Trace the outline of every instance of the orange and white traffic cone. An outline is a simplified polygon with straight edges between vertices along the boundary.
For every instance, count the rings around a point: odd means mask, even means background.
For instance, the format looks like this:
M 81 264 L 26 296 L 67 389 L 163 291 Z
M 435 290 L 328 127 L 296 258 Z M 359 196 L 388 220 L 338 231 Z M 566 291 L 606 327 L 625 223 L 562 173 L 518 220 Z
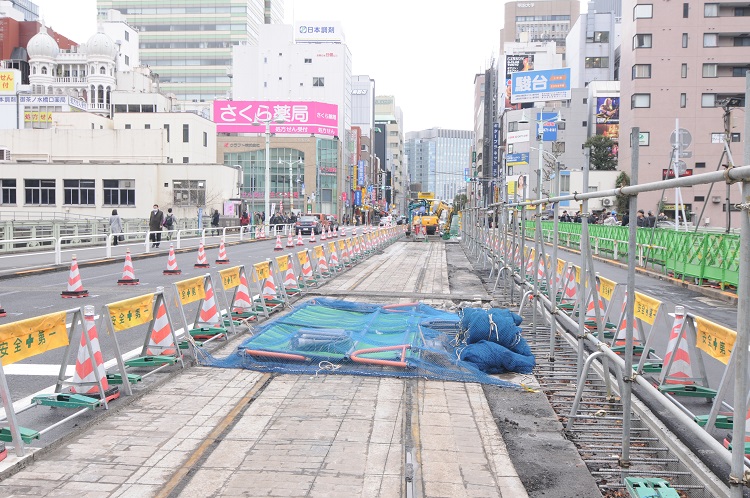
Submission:
M 81 278 L 79 272 L 76 257 L 76 255 L 73 255 L 68 279 L 67 290 L 62 292 L 61 295 L 64 298 L 76 298 L 87 297 L 89 294 L 87 290 L 84 290 Z
M 309 241 L 310 243 L 314 243 L 316 242 L 314 229 L 311 229 L 311 233 Z
M 276 243 L 274 249 L 274 251 L 282 251 L 283 249 L 283 248 L 280 235 L 277 235 L 276 239 Z
M 338 238 L 339 236 L 339 229 L 337 226 L 334 230 L 334 237 Z
M 240 283 L 235 294 L 234 301 L 232 305 L 232 313 L 235 315 L 239 315 L 253 310 L 253 306 L 250 298 L 247 280 L 244 272 L 240 272 Z
M 685 320 L 685 311 L 683 306 L 675 306 L 674 319 L 667 348 L 667 352 L 662 363 L 666 366 L 672 361 L 671 367 L 662 382 L 669 384 L 674 384 L 689 385 L 694 383 L 687 340 L 683 327 Z
M 199 317 L 200 323 L 212 326 L 220 326 L 221 318 L 217 307 L 214 293 L 212 285 L 209 283 L 205 291 L 205 295 L 200 312 Z
M 325 241 L 327 238 L 326 233 L 326 229 L 324 228 L 321 233 L 321 241 Z
M 97 398 L 106 397 L 107 401 L 119 397 L 119 391 L 115 386 L 110 390 L 108 382 L 94 317 L 94 306 L 85 306 L 84 311 L 84 329 L 81 335 L 74 373 L 70 393 L 78 393 Z M 104 393 L 101 393 L 96 378 L 98 373 Z
M 294 247 L 294 241 L 292 233 L 292 232 L 290 229 L 287 239 L 286 247 Z
M 303 246 L 304 244 L 304 243 L 301 232 L 300 234 L 299 232 L 298 235 L 296 243 L 297 246 Z
M 199 248 L 197 257 L 197 261 L 194 266 L 194 268 L 208 268 L 211 266 L 207 262 L 207 260 L 204 249 L 203 243 L 199 243 Z
M 135 279 L 134 269 L 129 248 L 126 253 L 123 271 L 122 278 L 117 281 L 117 285 L 139 285 L 139 279 Z
M 170 243 L 169 255 L 168 256 L 167 268 L 163 272 L 164 275 L 177 275 L 181 274 L 181 270 L 178 267 L 174 250 L 173 244 Z
M 159 307 L 156 312 L 156 316 L 146 352 L 147 355 L 174 355 L 176 350 L 170 324 L 167 315 L 164 301 L 162 300 Z
M 226 249 L 225 250 L 224 240 L 222 239 L 220 243 L 218 258 L 214 261 L 218 264 L 227 264 L 230 262 L 227 256 Z

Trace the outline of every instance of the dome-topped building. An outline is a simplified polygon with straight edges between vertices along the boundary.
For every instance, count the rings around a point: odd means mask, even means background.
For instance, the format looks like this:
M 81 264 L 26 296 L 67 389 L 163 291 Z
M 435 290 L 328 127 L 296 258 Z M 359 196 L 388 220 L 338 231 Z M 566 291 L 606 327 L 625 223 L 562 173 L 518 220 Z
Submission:
M 48 32 L 45 26 L 40 31 L 29 40 L 26 48 L 29 58 L 42 58 L 55 59 L 59 53 L 59 46 L 52 36 Z
M 88 58 L 98 58 L 100 57 L 114 60 L 119 52 L 114 41 L 106 34 L 100 31 L 90 37 L 85 46 L 85 52 Z

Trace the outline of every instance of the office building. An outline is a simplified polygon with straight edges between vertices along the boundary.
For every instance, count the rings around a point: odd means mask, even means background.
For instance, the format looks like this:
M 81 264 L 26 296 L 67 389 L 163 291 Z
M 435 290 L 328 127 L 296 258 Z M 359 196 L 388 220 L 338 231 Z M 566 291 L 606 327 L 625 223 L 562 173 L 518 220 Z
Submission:
M 622 5 L 626 18 L 622 24 L 621 65 L 621 93 L 625 109 L 621 114 L 620 165 L 630 171 L 633 144 L 640 143 L 638 183 L 648 183 L 673 176 L 670 165 L 675 164 L 680 175 L 690 175 L 714 171 L 729 161 L 723 156 L 725 139 L 736 165 L 748 163 L 748 158 L 743 158 L 744 114 L 740 108 L 745 104 L 745 74 L 750 66 L 750 36 L 748 32 L 748 2 L 725 1 L 708 3 L 682 2 L 646 2 L 642 0 L 625 0 Z M 739 227 L 739 213 L 735 205 L 741 202 L 738 189 L 717 183 L 712 189 L 707 185 L 665 191 L 639 194 L 639 209 L 664 211 L 668 217 L 675 218 L 675 207 L 694 223 L 710 227 Z M 639 137 L 630 137 L 631 128 L 637 126 L 640 130 Z
M 232 46 L 258 42 L 260 26 L 267 23 L 274 24 L 283 22 L 283 0 L 234 0 L 172 1 L 164 5 L 145 0 L 96 0 L 100 17 L 111 9 L 118 10 L 126 16 L 128 23 L 136 28 L 140 35 L 140 60 L 159 75 L 161 90 L 166 93 L 173 93 L 179 101 L 200 103 L 227 97 L 231 87 L 232 71 Z
M 20 21 L 37 21 L 39 18 L 39 7 L 33 2 L 29 0 L 0 0 L 0 17 L 8 16 Z
M 620 18 L 613 12 L 601 12 L 595 11 L 595 2 L 591 1 L 588 12 L 581 14 L 571 29 L 566 39 L 567 53 L 566 61 L 571 70 L 571 88 L 581 88 L 586 86 L 592 81 L 609 81 L 617 79 L 615 73 L 616 49 L 620 44 Z
M 538 0 L 533 2 L 521 1 L 513 1 L 505 4 L 505 21 L 500 37 L 500 53 L 504 53 L 504 44 L 514 42 L 555 42 L 557 47 L 557 53 L 563 54 L 563 61 L 565 57 L 566 36 L 578 18 L 580 11 L 580 4 L 578 0 Z
M 412 132 L 407 132 L 404 147 L 410 176 L 412 183 L 420 183 L 423 192 L 433 192 L 437 198 L 452 203 L 456 195 L 466 192 L 466 181 L 471 165 L 471 149 L 474 142 L 473 132 L 469 130 L 453 130 L 436 128 Z
M 404 163 L 404 126 L 402 109 L 395 104 L 395 96 L 375 96 L 375 127 L 379 130 L 374 133 L 375 145 L 374 149 L 379 159 L 380 171 L 380 178 L 375 188 L 380 185 L 383 194 L 379 197 L 381 210 L 399 214 L 405 213 L 408 206 L 408 200 L 409 176 Z

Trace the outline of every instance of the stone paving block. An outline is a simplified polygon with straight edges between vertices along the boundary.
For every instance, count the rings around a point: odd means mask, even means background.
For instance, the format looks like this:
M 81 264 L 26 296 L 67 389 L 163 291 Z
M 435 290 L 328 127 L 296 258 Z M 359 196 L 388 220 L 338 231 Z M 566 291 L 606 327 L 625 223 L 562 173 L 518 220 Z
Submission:
M 246 454 L 250 448 L 247 442 L 243 441 L 222 441 L 210 454 L 202 464 L 202 468 L 206 468 L 221 469 L 226 468 L 233 469 L 238 468 L 245 458 Z
M 198 498 L 218 496 L 225 496 L 222 492 L 226 482 L 231 478 L 233 470 L 226 469 L 222 470 L 214 468 L 202 468 L 193 474 L 188 484 L 181 490 L 180 495 L 192 498 Z
M 135 484 L 130 484 L 132 485 L 123 486 L 115 491 L 112 495 L 112 498 L 151 498 L 157 494 L 161 489 L 162 486 L 155 485 Z

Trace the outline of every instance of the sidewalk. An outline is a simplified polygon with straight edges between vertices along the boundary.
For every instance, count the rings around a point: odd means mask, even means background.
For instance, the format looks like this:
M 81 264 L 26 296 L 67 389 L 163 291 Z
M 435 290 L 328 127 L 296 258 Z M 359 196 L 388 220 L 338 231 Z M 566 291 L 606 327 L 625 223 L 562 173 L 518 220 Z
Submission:
M 37 452 L 24 469 L 0 482 L 0 495 L 101 497 L 182 496 L 384 496 L 488 496 L 520 498 L 527 496 L 495 422 L 481 385 L 419 380 L 331 375 L 304 376 L 263 374 L 247 370 L 194 367 L 103 418 L 101 422 L 55 448 Z M 433 295 L 431 302 L 442 304 L 450 295 L 445 244 L 439 243 L 397 243 L 319 289 L 321 294 L 350 293 L 351 299 L 372 302 L 395 302 L 394 296 Z M 245 337 L 230 341 L 218 356 L 230 353 Z M 475 289 L 458 289 L 458 295 L 470 296 Z M 11 451 L 5 463 L 14 464 Z M 410 302 L 416 299 L 403 297 L 397 301 Z

